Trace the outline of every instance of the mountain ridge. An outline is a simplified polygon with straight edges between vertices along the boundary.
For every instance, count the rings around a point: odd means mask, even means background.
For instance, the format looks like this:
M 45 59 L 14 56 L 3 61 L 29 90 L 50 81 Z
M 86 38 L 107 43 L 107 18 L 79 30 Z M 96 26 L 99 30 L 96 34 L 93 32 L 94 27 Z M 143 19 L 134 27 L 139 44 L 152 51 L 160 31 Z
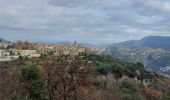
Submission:
M 11 43 L 11 42 L 5 39 L 0 37 L 0 42 L 3 43 Z
M 119 43 L 115 44 L 112 45 L 115 45 L 128 48 L 132 49 L 145 48 L 149 47 L 150 48 L 160 48 L 167 51 L 170 51 L 170 36 L 147 36 L 149 37 L 145 37 L 139 40 L 132 40 Z

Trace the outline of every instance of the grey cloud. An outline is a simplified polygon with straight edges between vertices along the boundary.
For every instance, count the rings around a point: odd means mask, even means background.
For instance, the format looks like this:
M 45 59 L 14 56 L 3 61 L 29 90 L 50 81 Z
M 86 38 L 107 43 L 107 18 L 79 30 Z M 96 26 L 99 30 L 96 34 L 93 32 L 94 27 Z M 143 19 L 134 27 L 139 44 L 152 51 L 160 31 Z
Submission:
M 170 15 L 170 2 L 167 0 L 29 0 L 25 1 L 21 0 L 0 0 L 0 8 L 1 6 L 0 13 L 0 36 L 8 37 L 12 40 L 22 39 L 35 40 L 53 40 L 51 41 L 60 40 L 72 40 L 76 39 L 80 40 L 89 41 L 87 40 L 94 41 L 111 42 L 115 42 L 127 40 L 132 39 L 139 39 L 145 36 L 152 35 L 170 35 L 169 31 L 170 21 L 169 19 Z

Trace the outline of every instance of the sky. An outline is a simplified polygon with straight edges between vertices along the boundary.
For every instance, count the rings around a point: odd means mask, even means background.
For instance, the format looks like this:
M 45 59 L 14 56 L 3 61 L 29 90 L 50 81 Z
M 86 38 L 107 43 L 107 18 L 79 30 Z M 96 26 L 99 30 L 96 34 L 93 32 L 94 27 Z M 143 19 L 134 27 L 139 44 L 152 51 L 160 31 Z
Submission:
M 0 0 L 0 37 L 4 38 L 11 41 L 22 40 L 45 42 L 71 41 L 77 40 L 79 42 L 95 44 L 106 43 L 114 43 L 129 40 L 133 40 L 140 39 L 147 36 L 170 36 L 170 0 Z

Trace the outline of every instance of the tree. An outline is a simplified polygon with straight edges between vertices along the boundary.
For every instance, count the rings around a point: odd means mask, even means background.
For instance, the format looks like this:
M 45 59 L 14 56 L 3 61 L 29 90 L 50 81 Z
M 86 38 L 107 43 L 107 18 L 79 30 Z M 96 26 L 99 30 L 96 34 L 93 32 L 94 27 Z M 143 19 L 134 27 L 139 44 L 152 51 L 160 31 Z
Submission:
M 32 45 L 34 44 L 30 43 L 27 41 L 21 42 L 23 41 L 18 41 L 14 44 L 14 48 L 19 49 L 33 49 L 33 46 L 37 44 Z
M 64 100 L 66 100 L 71 97 L 71 98 L 75 97 L 76 93 L 79 88 L 85 81 L 86 76 L 88 75 L 89 71 L 87 68 L 82 66 L 80 61 L 76 60 L 71 60 L 70 63 L 67 63 L 66 67 L 63 62 L 63 65 L 62 63 L 58 65 L 59 70 L 57 70 L 57 73 L 59 77 L 58 78 L 59 82 L 58 87 L 58 91 L 59 95 L 61 95 L 62 96 Z
M 48 60 L 44 66 L 44 67 L 46 74 L 46 84 L 49 95 L 48 95 L 50 100 L 54 100 L 58 95 L 58 99 L 68 100 L 69 99 L 78 98 L 76 97 L 78 93 L 77 93 L 81 86 L 87 82 L 86 78 L 90 71 L 89 67 L 86 66 L 80 58 L 76 58 L 72 57 L 69 55 L 66 56 L 60 56 L 56 61 L 56 62 L 52 60 Z
M 115 77 L 117 80 L 123 76 L 124 70 L 123 66 L 119 64 L 117 64 L 114 69 L 113 72 L 115 75 Z
M 12 69 L 11 67 L 11 63 L 8 64 L 7 62 L 0 62 L 0 99 L 3 100 L 9 100 L 11 95 L 12 94 L 18 90 L 18 86 L 19 74 L 19 68 L 18 68 L 13 65 L 12 64 Z
M 53 59 L 49 58 L 49 59 L 43 62 L 42 65 L 43 67 L 44 65 L 44 69 L 45 73 L 44 76 L 45 80 L 45 84 L 47 91 L 48 99 L 50 100 L 54 100 L 55 98 L 55 94 L 57 87 L 58 84 L 57 75 L 55 72 L 56 72 L 56 67 L 57 69 L 56 64 Z
M 38 68 L 34 66 L 29 66 L 31 67 L 26 67 L 22 69 L 21 73 L 22 77 L 21 81 L 23 84 L 25 89 L 26 95 L 27 96 L 31 99 L 36 100 L 42 100 L 43 98 L 44 87 L 43 86 L 43 82 Z

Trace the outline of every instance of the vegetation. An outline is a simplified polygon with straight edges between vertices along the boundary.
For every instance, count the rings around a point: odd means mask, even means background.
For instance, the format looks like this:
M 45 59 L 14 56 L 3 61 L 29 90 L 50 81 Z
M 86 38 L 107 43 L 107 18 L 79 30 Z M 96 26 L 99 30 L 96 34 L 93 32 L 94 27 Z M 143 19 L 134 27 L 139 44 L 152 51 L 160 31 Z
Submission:
M 31 49 L 35 49 L 35 47 L 36 43 L 31 43 L 27 41 L 17 41 L 17 42 L 13 44 L 12 48 L 13 48 L 21 50 Z
M 62 55 L 58 56 L 46 55 L 39 58 L 33 58 L 21 59 L 13 61 L 0 63 L 0 96 L 1 100 L 63 100 L 123 100 L 168 100 L 170 95 L 169 94 L 169 79 L 163 77 L 154 73 L 145 70 L 143 64 L 139 63 L 131 63 L 123 62 L 119 60 L 109 56 L 92 53 L 81 53 L 78 55 Z

